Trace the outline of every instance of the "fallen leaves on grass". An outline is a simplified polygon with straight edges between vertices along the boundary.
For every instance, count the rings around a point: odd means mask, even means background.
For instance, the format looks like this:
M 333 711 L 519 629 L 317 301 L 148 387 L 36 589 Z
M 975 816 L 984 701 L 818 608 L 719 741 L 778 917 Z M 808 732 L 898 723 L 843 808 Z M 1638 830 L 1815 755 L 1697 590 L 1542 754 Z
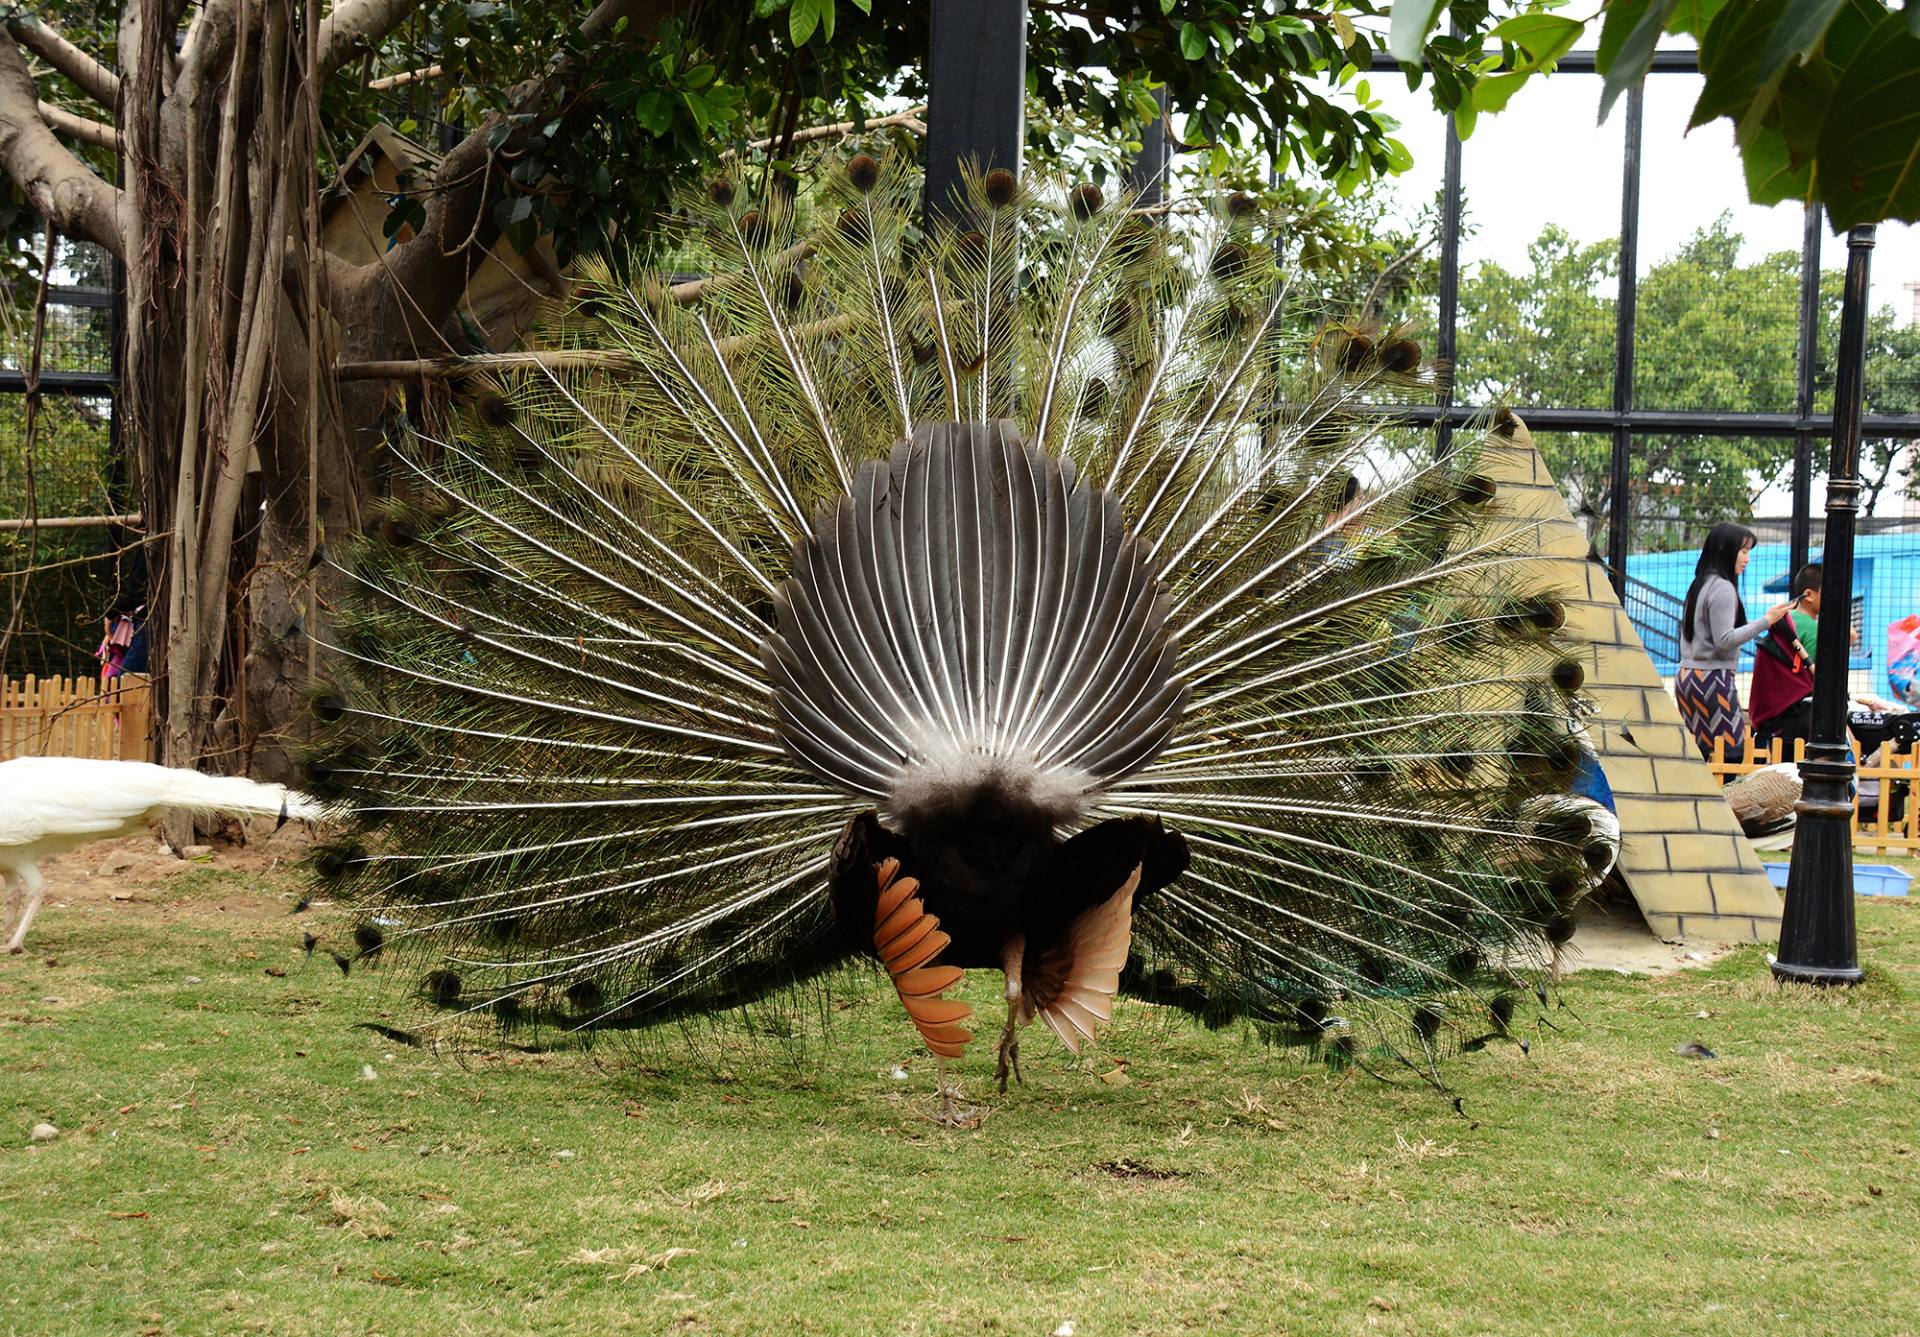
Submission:
M 610 1246 L 599 1249 L 581 1248 L 567 1258 L 569 1264 L 583 1266 L 614 1266 L 631 1261 L 624 1275 L 627 1280 L 655 1271 L 664 1271 L 677 1259 L 695 1254 L 695 1249 L 676 1246 L 651 1254 L 634 1246 Z
M 332 1218 L 331 1224 L 368 1240 L 390 1238 L 394 1232 L 387 1219 L 391 1216 L 391 1209 L 378 1199 L 369 1195 L 356 1197 L 336 1190 L 328 1197 L 327 1208 Z
M 670 1196 L 670 1201 L 679 1207 L 690 1209 L 714 1201 L 729 1191 L 729 1186 L 724 1180 L 712 1179 Z

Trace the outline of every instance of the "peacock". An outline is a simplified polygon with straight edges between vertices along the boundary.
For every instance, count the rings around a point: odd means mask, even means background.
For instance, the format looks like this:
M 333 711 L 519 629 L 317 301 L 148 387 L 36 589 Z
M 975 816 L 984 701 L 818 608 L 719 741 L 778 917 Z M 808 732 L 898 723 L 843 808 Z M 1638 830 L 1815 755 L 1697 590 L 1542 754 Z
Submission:
M 275 816 L 279 826 L 294 818 L 317 824 L 329 817 L 328 805 L 280 785 L 255 782 L 244 777 L 207 775 L 188 768 L 164 767 L 142 762 L 66 757 L 21 756 L 0 763 L 0 879 L 8 894 L 7 911 L 0 919 L 0 952 L 19 954 L 46 893 L 38 862 L 98 840 L 120 838 L 140 832 L 172 810 L 245 817 Z
M 362 948 L 419 961 L 421 998 L 452 1013 L 588 1034 L 755 1008 L 856 959 L 883 970 L 939 1072 L 940 1118 L 963 1119 L 948 1067 L 972 1040 L 973 1008 L 951 994 L 970 967 L 1004 973 L 996 1081 L 1021 1080 L 1019 1036 L 1036 1019 L 1073 1053 L 1096 1041 L 1121 994 L 1312 1047 L 1331 1062 L 1438 1081 L 1438 1055 L 1522 1035 L 1517 1006 L 1546 1005 L 1541 975 L 1613 845 L 1567 788 L 1583 763 L 1580 662 L 1561 642 L 1564 609 L 1521 577 L 1530 531 L 1506 522 L 1467 432 L 1447 459 L 1413 461 L 1381 447 L 1382 413 L 1433 388 L 1438 372 L 1403 332 L 1321 319 L 1290 295 L 1286 242 L 1241 194 L 1172 224 L 1086 183 L 1069 188 L 987 171 L 926 224 L 912 164 L 857 153 L 758 201 L 729 179 L 688 200 L 647 258 L 584 260 L 573 296 L 543 325 L 536 351 L 471 363 L 447 413 L 390 441 L 391 500 L 359 543 L 321 554 L 347 592 L 326 643 L 337 672 L 315 691 L 310 789 L 352 806 L 353 828 L 315 856 L 322 887 L 358 907 Z

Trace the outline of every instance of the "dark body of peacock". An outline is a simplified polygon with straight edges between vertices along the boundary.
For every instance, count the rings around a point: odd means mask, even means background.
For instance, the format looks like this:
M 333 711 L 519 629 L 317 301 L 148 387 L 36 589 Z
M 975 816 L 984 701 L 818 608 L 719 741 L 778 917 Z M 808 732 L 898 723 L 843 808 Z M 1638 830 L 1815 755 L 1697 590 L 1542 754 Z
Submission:
M 948 996 L 964 967 L 1006 972 L 1000 1080 L 1017 1071 L 1019 1028 L 1037 1017 L 1073 1050 L 1096 1037 L 1121 993 L 1316 1044 L 1339 1061 L 1388 1057 L 1426 1075 L 1447 1045 L 1515 1033 L 1515 1012 L 1606 851 L 1565 791 L 1583 757 L 1574 722 L 1581 671 L 1555 642 L 1560 609 L 1516 583 L 1531 548 L 1524 526 L 1486 523 L 1499 506 L 1467 443 L 1447 461 L 1410 461 L 1379 446 L 1378 408 L 1428 385 L 1416 347 L 1386 334 L 1299 329 L 1281 282 L 1286 260 L 1237 211 L 1170 229 L 1081 188 L 1054 198 L 997 173 L 976 184 L 969 222 L 921 235 L 907 175 L 858 156 L 788 204 L 750 208 L 727 186 L 689 207 L 668 258 L 711 277 L 676 288 L 593 269 L 533 357 L 469 399 L 456 431 L 419 431 L 394 446 L 397 501 L 340 570 L 356 592 L 333 637 L 342 683 L 320 693 L 316 782 L 353 800 L 361 829 L 320 857 L 324 881 L 359 904 L 388 958 L 414 949 L 439 1007 L 585 1032 L 754 1007 L 857 956 L 879 961 L 942 1067 L 968 1043 L 969 1005 Z

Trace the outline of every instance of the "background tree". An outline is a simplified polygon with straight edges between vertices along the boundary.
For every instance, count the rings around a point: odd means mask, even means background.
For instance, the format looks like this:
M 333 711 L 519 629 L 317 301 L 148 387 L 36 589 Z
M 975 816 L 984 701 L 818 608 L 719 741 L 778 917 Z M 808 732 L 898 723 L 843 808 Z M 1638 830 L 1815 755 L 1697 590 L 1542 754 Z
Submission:
M 503 247 L 527 307 L 565 287 L 564 268 L 578 250 L 641 234 L 678 188 L 721 170 L 783 175 L 811 125 L 847 121 L 856 133 L 879 109 L 922 100 L 929 5 L 848 0 L 338 0 L 52 1 L 31 9 L 0 2 L 0 170 L 12 185 L 15 234 L 32 213 L 67 236 L 94 241 L 125 263 L 129 306 L 122 409 L 146 528 L 158 535 L 152 645 L 163 692 L 164 760 L 219 763 L 281 777 L 313 650 L 301 631 L 320 620 L 306 558 L 322 535 L 358 528 L 377 486 L 383 424 L 407 406 L 410 386 L 390 380 L 334 381 L 332 367 L 469 351 L 517 328 L 517 315 L 489 328 L 461 309 L 472 281 Z M 1307 181 L 1281 192 L 1331 260 L 1372 243 L 1343 227 L 1322 190 L 1349 191 L 1407 161 L 1389 125 L 1342 93 L 1378 43 L 1354 25 L 1377 11 L 1372 0 L 1305 6 L 1225 0 L 1035 0 L 1028 35 L 1035 158 L 1070 158 L 1076 143 L 1133 139 L 1163 89 L 1190 153 L 1213 169 L 1251 179 L 1257 158 L 1284 162 Z M 401 131 L 443 126 L 438 158 L 396 181 L 373 243 L 349 258 L 322 247 L 322 192 L 371 126 L 398 113 Z
M 1638 293 L 1635 403 L 1647 408 L 1784 413 L 1794 410 L 1800 255 L 1784 251 L 1741 262 L 1742 237 L 1726 214 L 1641 275 Z M 1560 228 L 1548 226 L 1529 248 L 1526 268 L 1515 271 L 1487 261 L 1463 277 L 1460 291 L 1459 392 L 1467 401 L 1604 408 L 1612 399 L 1618 240 L 1579 244 Z M 1751 519 L 1759 494 L 1786 478 L 1793 456 L 1792 438 L 1649 434 L 1634 441 L 1636 543 L 1653 547 L 1688 546 L 1701 528 L 1724 519 Z M 1889 307 L 1870 316 L 1867 411 L 1887 415 L 1920 412 L 1920 329 L 1903 325 Z M 1536 437 L 1573 507 L 1597 535 L 1611 504 L 1611 443 L 1604 433 L 1541 433 Z M 1830 411 L 1842 278 L 1840 270 L 1822 272 L 1815 411 Z M 1884 439 L 1865 442 L 1868 514 L 1911 457 L 1905 442 Z

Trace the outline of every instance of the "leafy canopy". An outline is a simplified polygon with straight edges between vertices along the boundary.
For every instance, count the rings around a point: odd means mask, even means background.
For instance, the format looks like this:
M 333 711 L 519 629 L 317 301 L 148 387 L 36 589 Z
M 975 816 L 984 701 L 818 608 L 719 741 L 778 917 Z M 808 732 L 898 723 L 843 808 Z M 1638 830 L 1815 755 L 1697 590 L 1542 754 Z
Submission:
M 1526 0 L 1521 11 L 1478 34 L 1488 17 L 1486 0 L 1401 0 L 1392 7 L 1389 51 L 1411 69 L 1423 58 L 1432 66 L 1436 97 L 1468 136 L 1479 113 L 1498 113 L 1534 74 L 1548 71 L 1597 22 L 1597 66 L 1606 79 L 1599 112 L 1604 120 L 1621 93 L 1645 77 L 1663 34 L 1694 37 L 1705 83 L 1689 127 L 1724 119 L 1732 122 L 1752 201 L 1765 205 L 1794 200 L 1823 205 L 1835 230 L 1891 219 L 1920 221 L 1920 23 L 1920 0 L 1906 0 L 1898 13 L 1882 0 L 1609 0 L 1593 19 L 1558 13 L 1563 0 Z M 1462 37 L 1432 36 L 1444 16 L 1466 31 Z
M 1800 255 L 1785 251 L 1741 261 L 1742 238 L 1725 215 L 1642 274 L 1636 318 L 1635 403 L 1647 408 L 1777 413 L 1794 411 Z M 1524 267 L 1482 263 L 1463 279 L 1460 292 L 1459 386 L 1468 400 L 1562 407 L 1605 407 L 1612 399 L 1618 241 L 1582 243 L 1551 225 L 1531 244 Z M 1649 434 L 1634 440 L 1635 536 L 1639 544 L 1686 546 L 1689 527 L 1751 517 L 1758 492 L 1787 476 L 1793 456 L 1793 438 Z M 1920 328 L 1901 325 L 1893 310 L 1884 307 L 1868 318 L 1867 412 L 1904 415 L 1920 409 Z M 1607 433 L 1540 433 L 1536 436 L 1571 504 L 1596 532 L 1610 505 L 1611 443 Z M 1815 412 L 1831 411 L 1842 272 L 1823 271 L 1818 319 Z M 1864 451 L 1871 506 L 1911 458 L 1909 442 L 1870 438 Z

